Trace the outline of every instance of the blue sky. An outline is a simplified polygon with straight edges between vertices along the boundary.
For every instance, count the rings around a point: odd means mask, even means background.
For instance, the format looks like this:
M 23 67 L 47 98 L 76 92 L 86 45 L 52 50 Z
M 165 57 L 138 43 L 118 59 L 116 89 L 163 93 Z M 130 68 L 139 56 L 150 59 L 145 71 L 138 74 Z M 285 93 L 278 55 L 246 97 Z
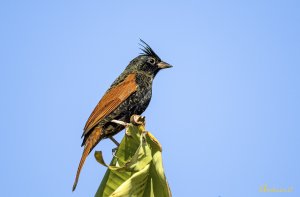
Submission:
M 300 180 L 299 162 L 300 138 L 300 103 L 300 67 L 300 18 L 298 1 L 265 1 L 116 1 L 112 2 L 88 1 L 0 1 L 0 59 L 1 71 L 0 86 L 1 90 L 0 113 L 2 139 L 0 145 L 1 162 L 0 174 L 1 196 L 94 196 L 106 169 L 98 164 L 92 155 L 88 158 L 82 171 L 78 186 L 73 194 L 71 190 L 78 163 L 82 152 L 80 138 L 84 124 L 96 104 L 106 90 L 132 59 L 139 54 L 139 37 L 148 42 L 161 58 L 175 66 L 158 74 L 153 84 L 153 98 L 146 112 L 147 127 L 160 141 L 163 146 L 163 157 L 166 174 L 174 196 L 240 197 L 267 196 L 274 195 L 259 192 L 259 188 L 264 185 L 275 188 L 293 188 L 293 192 L 277 194 L 280 196 L 299 196 Z M 100 143 L 95 150 L 102 150 L 109 162 L 114 144 L 107 140 Z M 120 140 L 125 133 L 121 132 L 116 138 Z

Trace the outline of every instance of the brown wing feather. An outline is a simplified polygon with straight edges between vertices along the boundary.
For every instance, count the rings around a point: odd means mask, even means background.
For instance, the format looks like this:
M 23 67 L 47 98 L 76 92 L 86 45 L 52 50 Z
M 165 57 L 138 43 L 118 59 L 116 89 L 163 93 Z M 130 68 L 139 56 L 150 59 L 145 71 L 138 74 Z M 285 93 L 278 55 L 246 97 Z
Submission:
M 125 100 L 133 93 L 135 92 L 137 88 L 136 80 L 136 75 L 134 74 L 129 74 L 121 83 L 116 86 L 112 88 L 104 95 L 95 108 L 88 119 L 84 128 L 83 136 L 85 135 L 94 127 L 106 116 L 108 115 L 114 110 Z

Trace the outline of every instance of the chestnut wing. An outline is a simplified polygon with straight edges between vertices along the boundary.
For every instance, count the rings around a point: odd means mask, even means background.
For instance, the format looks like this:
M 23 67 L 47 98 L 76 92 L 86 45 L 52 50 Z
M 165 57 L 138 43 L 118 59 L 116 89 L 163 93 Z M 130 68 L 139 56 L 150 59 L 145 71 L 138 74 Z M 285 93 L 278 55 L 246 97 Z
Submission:
M 136 78 L 136 74 L 129 74 L 123 81 L 114 87 L 109 90 L 101 99 L 91 114 L 86 123 L 84 129 L 83 136 L 85 135 L 94 127 L 104 118 L 112 112 L 123 102 L 132 94 L 137 90 Z

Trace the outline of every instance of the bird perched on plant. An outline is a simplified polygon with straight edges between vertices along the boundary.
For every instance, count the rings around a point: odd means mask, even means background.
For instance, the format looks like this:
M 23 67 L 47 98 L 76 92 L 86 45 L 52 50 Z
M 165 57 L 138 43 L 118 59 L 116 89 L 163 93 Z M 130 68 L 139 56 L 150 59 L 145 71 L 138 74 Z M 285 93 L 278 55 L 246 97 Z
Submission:
M 149 45 L 142 40 L 139 40 L 142 42 L 141 46 L 142 46 L 141 50 L 143 51 L 140 55 L 133 59 L 121 74 L 112 84 L 101 99 L 86 122 L 82 136 L 84 138 L 82 144 L 84 147 L 83 153 L 79 164 L 73 188 L 73 192 L 75 190 L 82 167 L 88 155 L 92 150 L 102 139 L 109 138 L 113 140 L 112 136 L 124 129 L 124 126 L 112 122 L 112 120 L 118 120 L 126 122 L 130 122 L 130 117 L 134 114 L 141 115 L 146 109 L 150 102 L 152 94 L 152 82 L 158 72 L 162 69 L 173 67 L 171 65 L 161 60 L 157 54 L 153 51 Z

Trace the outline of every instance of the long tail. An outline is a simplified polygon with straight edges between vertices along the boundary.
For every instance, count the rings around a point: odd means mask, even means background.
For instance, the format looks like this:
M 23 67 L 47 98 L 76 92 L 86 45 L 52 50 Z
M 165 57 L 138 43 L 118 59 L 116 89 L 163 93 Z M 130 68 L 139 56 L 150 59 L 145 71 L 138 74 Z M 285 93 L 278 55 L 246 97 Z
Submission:
M 100 127 L 96 127 L 92 132 L 90 136 L 88 138 L 85 144 L 84 150 L 82 154 L 82 155 L 78 168 L 75 179 L 72 190 L 73 191 L 75 190 L 78 182 L 81 170 L 87 157 L 91 151 L 98 142 L 101 136 L 101 129 Z

